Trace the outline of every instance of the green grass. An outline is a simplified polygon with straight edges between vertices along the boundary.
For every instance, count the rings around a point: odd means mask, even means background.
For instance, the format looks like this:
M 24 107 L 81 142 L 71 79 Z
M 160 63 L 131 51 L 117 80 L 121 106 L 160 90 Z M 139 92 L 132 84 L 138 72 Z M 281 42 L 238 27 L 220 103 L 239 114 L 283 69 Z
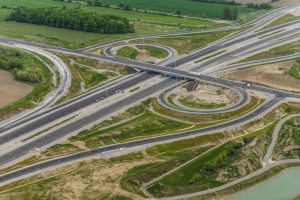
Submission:
M 208 17 L 215 18 L 223 18 L 223 9 L 225 5 L 211 3 L 207 3 L 197 2 L 186 0 L 151 0 L 153 1 L 145 0 L 138 0 L 140 1 L 132 0 L 102 0 L 103 3 L 108 3 L 116 5 L 121 2 L 124 3 L 129 4 L 131 8 L 141 9 L 142 10 L 155 11 L 174 14 L 178 10 L 182 11 L 182 15 L 186 15 L 196 17 L 201 17 L 204 12 Z M 257 11 L 257 9 L 251 9 L 246 7 L 234 6 L 238 9 L 238 13 L 241 15 L 252 12 Z
M 215 187 L 222 185 L 221 181 L 216 181 L 217 171 L 221 168 L 233 162 L 234 158 L 229 156 L 231 151 L 234 151 L 231 153 L 236 153 L 241 147 L 239 143 L 230 142 L 202 156 L 191 163 L 179 169 L 175 172 L 159 181 L 161 184 L 155 184 L 151 186 L 148 190 L 152 194 L 157 197 L 173 194 L 180 194 L 184 193 L 184 190 L 188 193 Z M 161 194 L 165 193 L 165 195 Z
M 277 157 L 273 156 L 276 160 L 289 159 L 296 159 L 300 158 L 300 153 L 299 149 L 300 145 L 300 126 L 299 121 L 300 123 L 300 117 L 296 117 L 289 120 L 285 123 L 284 124 L 280 130 L 279 137 L 279 138 L 275 147 L 274 154 Z
M 143 50 L 149 53 L 150 56 L 160 59 L 164 58 L 168 56 L 168 52 L 163 49 L 158 48 L 156 47 L 148 46 L 136 45 L 135 48 L 133 47 L 126 46 L 119 49 L 118 48 L 117 55 L 124 58 L 129 58 L 133 60 L 136 60 L 138 56 L 142 53 Z
M 157 58 L 162 59 L 168 56 L 168 52 L 166 50 L 155 47 L 149 46 L 137 46 L 139 49 L 143 49 L 149 52 L 149 54 L 153 57 Z
M 295 64 L 292 64 L 292 65 L 289 71 L 289 75 L 295 78 L 296 79 L 300 80 L 299 68 L 300 67 Z
M 121 48 L 117 51 L 117 55 L 124 58 L 129 58 L 135 60 L 138 55 L 139 55 L 139 52 L 137 50 L 132 47 L 130 47 L 126 46 Z
M 100 73 L 96 72 L 91 69 L 82 66 L 77 64 L 74 64 L 74 66 L 78 71 L 82 78 L 85 84 L 84 86 L 86 90 L 87 89 L 88 89 L 95 86 L 100 84 L 105 81 L 109 79 L 110 76 L 114 76 L 115 74 L 108 72 Z
M 237 110 L 231 112 L 215 114 L 206 114 L 200 115 L 202 114 L 196 115 L 198 114 L 188 114 L 174 111 L 166 108 L 162 106 L 155 100 L 152 101 L 152 103 L 154 110 L 167 116 L 168 116 L 183 120 L 201 124 L 205 124 L 210 122 L 219 121 L 224 121 L 235 118 L 244 114 L 248 112 L 256 107 L 264 101 L 255 97 L 252 97 L 250 103 L 244 106 Z
M 153 43 L 157 43 L 174 48 L 180 54 L 187 54 L 197 49 L 204 47 L 210 43 L 218 40 L 234 32 L 235 31 L 223 31 L 225 32 L 214 33 L 194 34 L 187 35 L 183 36 L 175 36 L 167 37 L 143 39 L 134 40 L 133 42 L 138 42 L 142 43 L 144 42 Z
M 237 139 L 230 141 L 211 151 L 201 156 L 195 160 L 163 178 L 148 188 L 148 191 L 156 197 L 170 196 L 194 192 L 222 185 L 227 182 L 221 181 L 217 179 L 220 170 L 228 169 L 233 171 L 229 174 L 224 176 L 235 178 L 239 175 L 236 171 L 236 166 L 232 165 L 236 160 L 244 159 L 245 156 L 253 166 L 252 167 L 258 168 L 262 167 L 258 160 L 257 156 L 254 152 L 249 155 L 244 153 L 255 147 L 246 145 L 250 144 L 256 137 L 259 140 L 267 141 L 271 139 L 271 134 L 276 124 L 277 123 L 272 123 L 264 128 L 250 133 Z
M 295 16 L 291 14 L 286 14 L 288 15 L 285 15 L 274 21 L 262 29 L 265 29 L 280 25 L 285 23 L 299 19 L 299 17 L 297 16 Z
M 87 11 L 94 11 L 101 14 L 111 14 L 126 17 L 135 25 L 136 33 L 134 34 L 107 35 L 105 34 L 89 33 L 65 29 L 29 24 L 25 24 L 13 22 L 5 22 L 4 20 L 11 10 L 4 9 L 0 9 L 0 35 L 27 40 L 35 42 L 45 43 L 55 45 L 71 48 L 78 48 L 101 42 L 144 34 L 155 34 L 185 31 L 207 28 L 213 28 L 223 26 L 217 23 L 208 21 L 174 17 L 131 11 L 126 11 L 112 8 L 92 7 L 82 5 L 81 8 Z M 1 0 L 0 5 L 17 6 L 28 6 L 32 7 L 61 6 L 73 7 L 78 6 L 74 3 L 68 3 L 50 0 L 46 0 L 41 2 L 36 0 L 27 0 L 15 1 Z
M 42 75 L 43 75 L 43 82 L 34 84 L 25 82 L 27 84 L 31 85 L 33 88 L 32 92 L 25 97 L 15 102 L 0 108 L 0 112 L 1 116 L 0 119 L 3 119 L 13 114 L 15 114 L 23 110 L 32 108 L 36 105 L 32 103 L 35 102 L 41 102 L 46 95 L 53 89 L 52 80 L 52 75 L 49 69 L 40 61 L 32 55 L 30 54 L 13 49 L 4 47 L 0 47 L 0 50 L 6 51 L 12 53 L 12 55 L 15 55 L 15 52 L 21 52 L 19 58 L 24 67 L 24 70 L 32 70 L 36 69 L 40 70 Z M 10 59 L 15 59 L 15 57 L 16 56 L 11 56 Z
M 292 54 L 298 53 L 300 49 L 300 42 L 299 40 L 297 41 L 273 48 L 267 51 L 261 52 L 263 53 L 256 54 L 240 61 L 239 62 L 239 63 L 263 59 L 273 58 L 282 56 L 286 56 Z
M 92 148 L 100 146 L 99 140 L 104 141 L 105 144 L 113 143 L 112 139 L 118 142 L 122 142 L 130 140 L 137 139 L 141 137 L 149 137 L 154 135 L 158 135 L 189 127 L 190 125 L 165 118 L 150 112 L 146 111 L 144 114 L 139 117 L 135 118 L 131 120 L 103 130 L 99 131 L 90 132 L 88 131 L 84 131 L 75 136 L 71 138 L 71 141 L 79 140 L 84 141 L 87 147 Z

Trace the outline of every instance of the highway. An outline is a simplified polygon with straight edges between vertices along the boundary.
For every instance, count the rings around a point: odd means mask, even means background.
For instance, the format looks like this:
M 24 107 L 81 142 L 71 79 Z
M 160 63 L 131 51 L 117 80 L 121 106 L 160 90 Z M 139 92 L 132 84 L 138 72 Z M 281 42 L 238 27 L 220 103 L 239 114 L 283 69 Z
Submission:
M 173 86 L 177 83 L 174 78 L 179 78 L 183 80 L 200 80 L 208 83 L 222 85 L 230 88 L 249 89 L 274 95 L 274 97 L 250 113 L 237 119 L 214 126 L 196 130 L 167 135 L 108 146 L 74 154 L 41 163 L 0 176 L 0 184 L 4 184 L 12 180 L 17 177 L 28 175 L 34 172 L 38 172 L 51 167 L 94 156 L 100 155 L 101 153 L 123 149 L 168 142 L 201 135 L 214 133 L 230 127 L 239 126 L 256 118 L 266 112 L 284 99 L 291 98 L 300 99 L 299 95 L 274 89 L 253 85 L 249 87 L 242 83 L 227 80 L 202 74 L 196 75 L 187 71 L 175 68 L 214 52 L 220 49 L 224 49 L 247 40 L 256 38 L 266 34 L 270 31 L 281 29 L 299 24 L 300 20 L 296 20 L 279 26 L 245 35 L 241 34 L 234 38 L 226 39 L 209 46 L 192 54 L 169 63 L 164 66 L 144 63 L 113 57 L 95 55 L 79 50 L 72 50 L 15 40 L 4 38 L 0 38 L 0 43 L 5 44 L 41 49 L 60 52 L 99 60 L 127 65 L 138 69 L 147 71 L 132 76 L 130 79 L 102 88 L 94 94 L 90 93 L 66 103 L 61 106 L 54 107 L 39 117 L 32 117 L 25 125 L 23 120 L 18 124 L 19 128 L 10 131 L 10 127 L 3 127 L 0 137 L 0 145 L 4 144 L 14 139 L 27 134 L 38 128 L 69 114 L 93 104 L 115 94 L 119 90 L 124 90 L 153 77 L 158 74 L 164 74 L 171 77 L 165 79 L 159 83 L 146 88 L 105 107 L 100 109 L 89 115 L 77 120 L 26 143 L 15 149 L 0 155 L 0 165 L 2 168 L 8 164 L 25 156 L 35 149 L 44 148 L 52 144 L 59 139 L 67 136 L 94 122 L 98 121 L 123 108 L 129 105 L 147 98 Z M 230 60 L 234 54 L 242 52 L 261 43 L 266 43 L 273 39 L 280 38 L 299 32 L 300 28 L 294 28 L 294 29 L 282 32 L 252 43 L 238 49 L 227 54 L 221 55 L 208 61 L 205 65 L 198 66 L 197 69 L 211 65 L 216 62 L 223 62 L 223 60 Z M 270 17 L 265 20 L 270 23 Z M 243 103 L 243 100 L 238 101 Z
M 28 153 L 34 149 L 44 146 L 51 143 L 60 138 L 90 123 L 100 119 L 106 115 L 112 112 L 117 108 L 121 108 L 133 102 L 139 101 L 141 97 L 145 98 L 146 96 L 162 90 L 172 85 L 172 79 L 168 79 L 159 84 L 139 92 L 128 98 L 120 101 L 107 110 L 101 110 L 95 114 L 81 119 L 77 121 L 71 126 L 66 126 L 62 129 L 52 132 L 47 135 L 22 146 L 14 151 L 12 151 L 0 157 L 2 165 L 7 163 Z M 106 97 L 108 92 L 110 96 L 116 92 L 115 88 L 113 89 L 109 89 L 97 95 L 97 100 L 95 97 L 86 99 L 77 103 L 72 104 L 44 117 L 38 119 L 20 128 L 2 136 L 0 142 L 3 144 L 9 141 L 36 129 L 67 114 L 91 104 L 99 100 L 99 96 L 102 99 Z M 236 87 L 245 88 L 246 86 L 242 83 L 231 82 L 217 78 L 214 78 L 202 75 L 200 76 L 192 74 L 186 71 L 177 69 L 144 63 L 137 64 L 138 62 L 128 60 L 120 59 L 120 63 L 122 60 L 126 63 L 132 63 L 138 68 L 161 73 L 166 74 L 171 76 L 182 77 L 189 80 L 195 80 L 199 79 L 209 83 L 217 83 L 223 85 L 227 85 L 231 87 Z M 267 93 L 273 93 L 279 96 L 286 97 L 294 97 L 298 98 L 298 95 L 277 91 L 272 89 L 259 86 L 252 86 L 251 89 Z M 145 74 L 144 76 L 153 76 L 150 74 Z M 126 85 L 122 84 L 123 88 Z M 120 89 L 118 84 L 117 88 Z M 92 58 L 95 55 L 91 55 Z M 95 101 L 91 101 L 92 98 Z M 120 58 L 113 58 L 116 59 Z
M 0 176 L 0 184 L 10 180 L 15 177 L 28 174 L 38 170 L 46 169 L 63 163 L 67 163 L 85 158 L 96 156 L 106 152 L 123 149 L 136 147 L 146 145 L 148 146 L 152 144 L 152 145 L 170 142 L 175 140 L 184 139 L 201 135 L 215 133 L 223 129 L 227 129 L 234 126 L 238 125 L 240 126 L 252 120 L 256 117 L 259 116 L 271 108 L 282 99 L 278 98 L 274 98 L 261 106 L 250 113 L 244 116 L 234 120 L 218 125 L 197 130 L 188 131 L 179 133 L 166 135 L 145 139 L 124 143 L 117 144 L 78 153 L 66 156 L 41 163 L 10 173 Z M 98 119 L 102 116 L 104 112 L 109 112 L 109 110 L 114 108 L 109 107 L 102 109 L 84 119 L 79 122 L 69 124 L 64 128 L 53 132 L 51 135 L 49 134 L 38 139 L 39 141 L 31 142 L 14 151 L 8 153 L 4 155 L 0 156 L 0 165 L 4 165 L 14 159 L 16 159 L 24 155 L 32 150 L 32 147 L 37 148 L 41 147 L 45 145 L 45 141 L 55 140 L 60 137 L 64 134 L 67 134 L 75 130 L 80 127 L 79 123 L 82 125 L 88 121 L 86 120 L 93 120 Z M 130 101 L 130 97 L 124 101 Z M 155 87 L 151 89 L 155 92 Z
M 118 90 L 123 90 L 136 84 L 139 80 L 141 81 L 150 78 L 154 75 L 144 73 L 128 83 L 120 84 L 101 92 L 82 101 L 79 101 L 62 108 L 56 111 L 38 119 L 32 123 L 28 124 L 0 137 L 0 144 L 6 143 L 19 136 L 23 135 L 32 131 L 57 119 L 73 112 L 87 106 L 92 104 L 109 96 L 114 94 Z M 214 83 L 227 84 L 228 81 L 222 82 L 216 79 L 212 79 L 208 77 L 201 77 L 193 75 L 188 72 L 182 70 L 176 69 L 171 69 L 170 66 L 174 66 L 176 61 L 169 64 L 165 67 L 160 66 L 151 64 L 143 63 L 138 62 L 114 57 L 109 59 L 117 60 L 120 63 L 129 65 L 139 69 L 151 71 L 165 74 L 171 76 L 176 76 L 191 80 L 200 78 L 202 81 L 206 81 L 213 84 Z M 85 53 L 82 54 L 90 58 L 98 59 L 102 59 L 102 57 Z M 195 53 L 200 56 L 205 56 L 209 48 L 202 51 Z M 157 87 L 158 92 L 159 91 L 164 88 Z M 268 92 L 273 92 L 265 89 L 264 88 L 263 91 Z M 214 49 L 216 47 L 212 46 L 210 48 Z M 240 83 L 237 87 L 241 87 Z M 291 33 L 295 30 L 291 31 Z

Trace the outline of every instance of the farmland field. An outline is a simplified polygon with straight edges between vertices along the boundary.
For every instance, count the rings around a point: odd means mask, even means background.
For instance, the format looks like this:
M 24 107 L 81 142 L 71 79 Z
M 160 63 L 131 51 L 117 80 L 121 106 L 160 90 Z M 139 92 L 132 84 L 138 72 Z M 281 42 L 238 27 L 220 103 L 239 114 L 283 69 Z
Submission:
M 211 3 L 196 2 L 188 0 L 154 0 L 148 1 L 150 0 L 138 0 L 140 1 L 132 0 L 104 0 L 101 2 L 116 5 L 119 3 L 125 3 L 129 5 L 133 8 L 144 10 L 171 13 L 175 14 L 176 10 L 180 10 L 184 16 L 185 15 L 196 17 L 201 17 L 204 12 L 208 17 L 213 18 L 222 18 L 223 9 L 226 5 Z M 238 10 L 239 14 L 245 14 L 251 12 L 258 11 L 255 9 L 251 9 L 246 7 L 236 6 Z
M 187 15 L 195 17 L 201 17 L 203 13 L 212 18 L 221 18 L 223 9 L 225 5 L 211 3 L 207 3 L 197 2 L 186 0 L 138 0 L 102 0 L 101 3 L 108 3 L 113 5 L 117 5 L 119 3 L 124 3 L 128 4 L 133 8 L 145 10 L 162 12 L 169 13 L 174 13 L 178 10 L 182 11 L 182 15 Z M 73 7 L 77 5 L 75 3 L 71 3 L 49 0 L 37 1 L 39 0 L 20 0 L 16 1 L 6 0 L 0 0 L 0 5 L 15 6 L 24 6 L 37 7 L 58 6 L 62 6 Z M 93 7 L 82 6 L 83 9 L 89 9 L 98 11 L 104 14 L 108 12 L 111 14 L 126 15 L 129 19 L 133 19 L 130 16 L 134 17 L 139 16 L 150 16 L 148 14 L 124 11 L 120 10 L 110 9 L 105 8 Z M 245 7 L 237 6 L 238 11 L 241 15 L 252 12 L 257 11 L 257 9 L 253 9 Z M 165 16 L 159 16 L 163 18 Z
M 37 25 L 12 22 L 5 22 L 4 19 L 11 11 L 7 9 L 0 9 L 0 35 L 5 36 L 24 39 L 30 41 L 38 42 L 62 46 L 70 48 L 77 48 L 100 42 L 137 35 L 148 34 L 178 32 L 203 29 L 203 27 L 210 28 L 219 27 L 223 25 L 213 22 L 173 17 L 170 17 L 152 14 L 147 14 L 139 12 L 128 11 L 124 11 L 116 9 L 89 7 L 83 7 L 83 8 L 91 11 L 95 11 L 101 14 L 113 14 L 126 17 L 131 20 L 131 21 L 135 26 L 136 33 L 132 34 L 123 34 L 119 35 L 91 33 L 77 31 Z M 1 4 L 5 0 L 0 0 L 0 4 L 12 6 L 16 4 Z M 53 3 L 53 5 L 49 3 L 52 6 L 56 5 L 59 6 L 64 4 Z M 19 5 L 23 5 L 21 0 Z M 35 30 L 33 34 L 32 30 Z
M 112 14 L 128 18 L 135 27 L 136 33 L 132 34 L 109 35 L 76 31 L 30 24 L 25 24 L 13 22 L 5 22 L 4 19 L 11 11 L 7 9 L 0 9 L 0 35 L 8 37 L 18 38 L 30 41 L 44 43 L 71 48 L 79 48 L 93 44 L 111 40 L 123 38 L 137 35 L 165 33 L 190 31 L 202 29 L 207 29 L 221 27 L 225 25 L 209 20 L 200 20 L 155 14 L 133 11 L 128 11 L 112 8 L 88 6 L 83 3 L 78 4 L 59 1 L 49 0 L 37 1 L 39 0 L 20 0 L 16 1 L 4 0 L 0 0 L 0 5 L 3 6 L 3 5 L 11 7 L 21 6 L 40 7 L 50 7 L 54 6 L 59 7 L 64 6 L 71 8 L 80 5 L 82 10 L 96 12 L 99 14 Z M 129 4 L 136 8 L 143 9 L 147 7 L 151 10 L 160 12 L 171 13 L 171 14 L 179 10 L 185 15 L 190 14 L 191 16 L 200 17 L 205 13 L 208 17 L 217 18 L 221 18 L 224 5 L 208 3 L 202 3 L 185 0 L 175 0 L 176 4 L 170 0 L 158 1 L 160 0 L 148 1 L 143 0 L 141 1 L 127 0 L 123 2 Z M 238 10 L 241 15 L 253 12 L 258 10 L 242 7 L 238 7 Z M 119 0 L 104 0 L 103 3 L 109 2 L 111 4 L 116 4 Z

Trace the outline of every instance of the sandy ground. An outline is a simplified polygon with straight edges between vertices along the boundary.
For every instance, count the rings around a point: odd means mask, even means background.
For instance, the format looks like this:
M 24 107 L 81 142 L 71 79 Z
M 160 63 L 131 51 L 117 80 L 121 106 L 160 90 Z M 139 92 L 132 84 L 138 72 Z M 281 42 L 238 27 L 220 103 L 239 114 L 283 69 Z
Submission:
M 152 63 L 155 63 L 159 61 L 160 60 L 156 58 L 151 56 L 149 52 L 143 49 L 141 49 L 135 46 L 132 46 L 133 48 L 139 52 L 139 54 L 136 58 L 137 61 Z
M 300 92 L 300 80 L 298 80 L 292 77 L 286 73 L 290 68 L 290 67 L 293 62 L 294 61 L 287 61 L 285 62 L 277 63 L 259 66 L 257 67 L 239 70 L 238 70 L 227 75 L 224 77 L 234 80 L 243 81 L 247 81 L 260 84 L 279 89 L 290 91 Z
M 217 86 L 206 84 L 199 84 L 195 90 L 194 91 L 190 91 L 188 92 L 186 88 L 182 87 L 180 89 L 178 95 L 184 98 L 187 98 L 191 100 L 191 101 L 207 103 L 212 103 L 221 104 L 223 103 L 228 105 L 232 103 L 232 102 L 236 102 L 236 96 L 234 92 L 232 90 L 224 88 Z
M 95 199 L 99 200 L 108 199 L 114 199 L 113 197 L 120 195 L 136 200 L 143 200 L 146 199 L 121 188 L 120 183 L 121 178 L 123 177 L 128 170 L 136 166 L 148 163 L 150 162 L 145 159 L 120 162 L 109 162 L 94 159 L 92 160 L 63 167 L 63 168 L 41 174 L 39 177 L 51 177 L 52 175 L 61 173 L 63 175 L 56 177 L 58 178 L 47 183 L 47 189 L 36 185 L 32 186 L 28 186 L 31 181 L 29 181 L 28 185 L 20 191 L 14 191 L 0 195 L 0 199 L 29 199 L 27 195 L 30 193 L 30 197 L 36 196 L 36 199 L 42 199 L 41 196 L 45 199 L 70 200 L 78 200 Z M 69 171 L 73 172 L 64 174 L 62 173 Z M 31 187 L 36 188 L 31 191 Z
M 27 95 L 31 92 L 33 88 L 29 85 L 19 82 L 14 80 L 13 76 L 8 72 L 1 70 L 0 71 L 0 107 L 2 107 L 9 104 L 10 103 L 14 102 L 19 99 L 26 96 Z

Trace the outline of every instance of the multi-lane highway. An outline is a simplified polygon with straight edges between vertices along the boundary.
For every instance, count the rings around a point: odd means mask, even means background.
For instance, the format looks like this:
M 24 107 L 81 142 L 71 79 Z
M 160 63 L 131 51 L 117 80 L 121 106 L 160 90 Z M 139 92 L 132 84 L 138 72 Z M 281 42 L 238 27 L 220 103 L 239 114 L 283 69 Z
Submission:
M 82 96 L 46 111 L 39 117 L 35 116 L 19 121 L 14 124 L 14 130 L 12 126 L 1 127 L 0 145 L 3 145 L 19 137 L 27 134 L 54 121 L 81 109 L 87 107 L 108 97 L 114 95 L 116 91 L 125 90 L 141 82 L 154 77 L 157 73 L 164 74 L 172 78 L 164 78 L 158 83 L 136 92 L 90 114 L 67 124 L 57 129 L 21 145 L 7 152 L 0 154 L 0 166 L 3 167 L 20 159 L 32 152 L 35 149 L 44 148 L 54 143 L 59 139 L 69 135 L 122 109 L 171 87 L 178 83 L 175 78 L 179 78 L 187 80 L 198 80 L 231 88 L 239 88 L 235 90 L 242 91 L 249 89 L 275 95 L 271 99 L 251 112 L 241 117 L 218 125 L 197 130 L 183 132 L 113 145 L 74 154 L 38 164 L 0 176 L 0 184 L 4 184 L 18 178 L 56 166 L 89 157 L 99 155 L 102 153 L 117 150 L 124 148 L 128 149 L 136 147 L 153 145 L 159 143 L 172 141 L 200 135 L 213 133 L 236 126 L 240 126 L 264 114 L 278 104 L 281 100 L 289 98 L 300 99 L 299 95 L 260 86 L 253 85 L 249 87 L 243 83 L 236 82 L 201 74 L 200 75 L 176 68 L 214 52 L 240 44 L 246 41 L 250 41 L 249 44 L 240 47 L 235 50 L 222 54 L 211 59 L 194 68 L 196 70 L 212 66 L 216 63 L 228 62 L 238 53 L 245 52 L 250 49 L 262 44 L 268 44 L 259 50 L 273 46 L 271 41 L 292 35 L 300 31 L 297 26 L 300 22 L 300 20 L 298 20 L 260 31 L 254 32 L 254 30 L 258 30 L 283 14 L 290 7 L 273 11 L 247 25 L 257 25 L 252 28 L 241 33 L 216 42 L 192 54 L 168 63 L 165 66 L 138 62 L 111 56 L 105 56 L 95 55 L 79 50 L 72 50 L 4 38 L 0 38 L 0 43 L 8 45 L 16 45 L 21 48 L 41 49 L 60 52 L 104 61 L 117 63 L 133 67 L 142 70 L 149 71 L 132 75 L 129 79 L 114 83 L 108 86 Z M 264 36 L 270 32 L 283 29 L 288 29 L 276 34 L 258 40 L 259 37 Z M 245 103 L 245 92 L 239 92 L 241 99 L 235 106 L 240 106 Z M 105 44 L 99 44 L 83 50 L 88 50 L 98 48 Z M 236 29 L 238 27 L 229 27 L 229 28 L 214 30 L 219 31 Z M 226 112 L 229 110 L 221 110 L 218 112 Z M 108 42 L 104 45 L 112 44 Z M 134 38 L 143 38 L 144 36 Z

